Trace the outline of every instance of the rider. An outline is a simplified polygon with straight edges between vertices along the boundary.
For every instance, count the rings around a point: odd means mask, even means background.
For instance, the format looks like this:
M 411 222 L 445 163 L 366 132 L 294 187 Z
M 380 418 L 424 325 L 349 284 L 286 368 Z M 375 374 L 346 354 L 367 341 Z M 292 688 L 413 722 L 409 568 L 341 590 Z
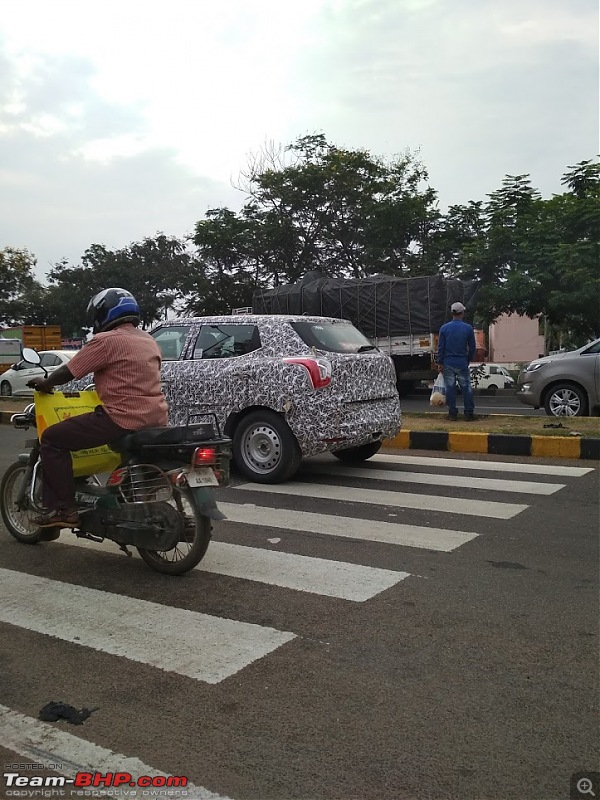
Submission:
M 42 528 L 78 527 L 79 518 L 76 506 L 71 452 L 112 443 L 132 431 L 147 427 L 162 427 L 168 424 L 168 407 L 160 385 L 161 352 L 153 337 L 139 329 L 140 309 L 133 295 L 123 288 L 107 288 L 95 295 L 86 310 L 93 315 L 93 337 L 69 362 L 43 378 L 33 378 L 27 385 L 41 392 L 51 393 L 53 387 L 93 373 L 95 386 L 102 403 L 92 412 L 70 418 L 47 428 L 40 438 L 40 452 L 43 474 L 43 502 L 46 512 L 34 519 L 32 523 Z M 58 530 L 47 538 L 59 538 Z

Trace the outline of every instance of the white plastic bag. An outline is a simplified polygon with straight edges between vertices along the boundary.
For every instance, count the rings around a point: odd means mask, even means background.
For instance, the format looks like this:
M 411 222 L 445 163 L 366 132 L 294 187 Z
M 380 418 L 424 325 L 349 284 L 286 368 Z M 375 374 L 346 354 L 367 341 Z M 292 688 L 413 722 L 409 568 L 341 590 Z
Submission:
M 440 371 L 437 376 L 433 386 L 430 398 L 430 405 L 435 406 L 444 406 L 446 403 L 446 388 L 443 375 Z

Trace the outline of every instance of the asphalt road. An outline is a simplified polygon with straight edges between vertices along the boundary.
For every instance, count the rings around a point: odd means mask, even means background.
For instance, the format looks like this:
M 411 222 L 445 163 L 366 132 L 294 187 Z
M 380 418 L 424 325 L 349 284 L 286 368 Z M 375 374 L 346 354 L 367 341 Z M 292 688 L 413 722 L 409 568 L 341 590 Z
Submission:
M 78 547 L 66 531 L 57 542 L 30 547 L 18 544 L 0 526 L 0 757 L 5 765 L 38 763 L 41 767 L 17 770 L 22 775 L 68 774 L 100 765 L 101 771 L 156 771 L 188 778 L 199 788 L 179 796 L 213 798 L 207 791 L 236 800 L 512 800 L 568 799 L 570 774 L 598 765 L 598 471 L 596 463 L 447 455 L 412 451 L 373 459 L 355 476 L 330 456 L 310 460 L 284 494 L 239 484 L 218 494 L 230 521 L 219 523 L 202 568 L 178 579 L 155 574 L 137 558 L 128 559 L 113 546 Z M 43 729 L 37 713 L 50 700 L 97 709 L 80 727 L 59 721 Z M 5 426 L 0 427 L 0 473 L 4 470 L 26 436 Z
M 493 395 L 475 395 L 475 410 L 481 413 L 491 413 L 533 416 L 546 416 L 544 409 L 535 409 L 522 403 L 512 394 Z M 406 412 L 419 412 L 430 411 L 434 413 L 447 414 L 447 407 L 437 408 L 429 406 L 429 393 L 411 394 L 401 398 L 401 409 Z M 459 394 L 457 400 L 459 411 L 463 408 L 462 399 Z

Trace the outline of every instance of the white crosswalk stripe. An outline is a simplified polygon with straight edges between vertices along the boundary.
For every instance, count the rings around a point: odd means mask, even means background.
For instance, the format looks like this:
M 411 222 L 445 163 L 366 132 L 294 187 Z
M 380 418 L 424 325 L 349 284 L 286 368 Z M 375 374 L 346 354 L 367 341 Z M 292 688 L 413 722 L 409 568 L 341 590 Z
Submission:
M 275 508 L 244 503 L 238 504 L 220 502 L 219 507 L 226 515 L 229 523 L 258 525 L 289 530 L 311 532 L 323 535 L 335 536 L 438 551 L 448 552 L 477 537 L 476 533 L 382 521 L 358 519 L 352 517 Z
M 458 469 L 480 471 L 516 472 L 526 474 L 549 475 L 567 477 L 580 477 L 593 471 L 593 467 L 580 467 L 537 464 L 526 462 L 490 461 L 481 459 L 481 461 L 442 457 L 425 457 L 405 455 L 378 454 L 370 459 L 368 463 L 406 465 L 434 467 L 441 469 Z
M 52 766 L 54 772 L 72 780 L 78 772 L 99 772 L 104 774 L 127 773 L 136 779 L 141 776 L 170 778 L 167 774 L 157 770 L 138 759 L 114 752 L 41 721 L 12 710 L 0 704 L 0 746 L 13 752 L 35 764 L 43 763 Z M 101 796 L 113 796 L 129 798 L 160 796 L 175 796 L 176 789 L 157 789 L 155 795 L 150 789 L 132 788 L 127 784 L 112 790 L 103 786 Z M 228 800 L 228 798 L 188 782 L 180 795 L 193 800 Z M 20 794 L 25 790 L 16 788 L 14 796 L 42 797 L 47 796 L 57 796 L 60 791 L 67 793 L 69 786 L 59 788 L 30 790 L 32 794 Z M 91 790 L 81 789 L 82 795 Z
M 212 541 L 205 557 L 196 569 L 203 571 L 320 595 L 355 601 L 364 601 L 389 588 L 409 576 L 406 572 L 382 569 L 349 563 L 216 541 Z M 98 543 L 82 539 L 69 538 L 66 543 L 82 548 L 115 553 L 115 545 L 111 542 Z M 220 504 L 220 508 L 242 508 L 234 505 Z M 257 524 L 264 524 L 261 519 L 257 516 Z M 247 518 L 244 524 L 248 524 L 252 521 Z
M 412 494 L 400 492 L 299 482 L 276 485 L 249 483 L 238 486 L 237 490 L 301 497 L 324 499 L 375 505 L 382 505 L 397 508 L 411 508 L 429 511 L 439 511 L 448 514 L 458 514 L 503 519 L 510 519 L 525 510 L 528 506 L 520 504 L 502 503 L 491 501 L 423 494 Z
M 335 476 L 405 483 L 414 483 L 423 484 L 433 487 L 439 486 L 499 491 L 528 494 L 550 495 L 564 488 L 565 484 L 561 484 L 464 476 L 413 472 L 406 472 L 399 470 L 381 470 L 368 468 L 336 467 Z M 313 465 L 312 472 L 331 474 L 331 469 L 323 464 Z
M 293 633 L 181 609 L 0 568 L 0 621 L 54 637 L 210 683 L 217 683 L 295 637 Z

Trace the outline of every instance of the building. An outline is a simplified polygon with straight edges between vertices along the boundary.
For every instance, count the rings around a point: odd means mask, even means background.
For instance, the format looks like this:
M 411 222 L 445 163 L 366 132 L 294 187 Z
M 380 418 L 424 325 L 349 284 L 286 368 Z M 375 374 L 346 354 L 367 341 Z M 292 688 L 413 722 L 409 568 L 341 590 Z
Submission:
M 489 348 L 488 361 L 495 363 L 510 364 L 517 364 L 530 361 L 545 355 L 544 335 L 540 331 L 540 317 L 532 318 L 515 314 L 502 314 L 489 328 Z

